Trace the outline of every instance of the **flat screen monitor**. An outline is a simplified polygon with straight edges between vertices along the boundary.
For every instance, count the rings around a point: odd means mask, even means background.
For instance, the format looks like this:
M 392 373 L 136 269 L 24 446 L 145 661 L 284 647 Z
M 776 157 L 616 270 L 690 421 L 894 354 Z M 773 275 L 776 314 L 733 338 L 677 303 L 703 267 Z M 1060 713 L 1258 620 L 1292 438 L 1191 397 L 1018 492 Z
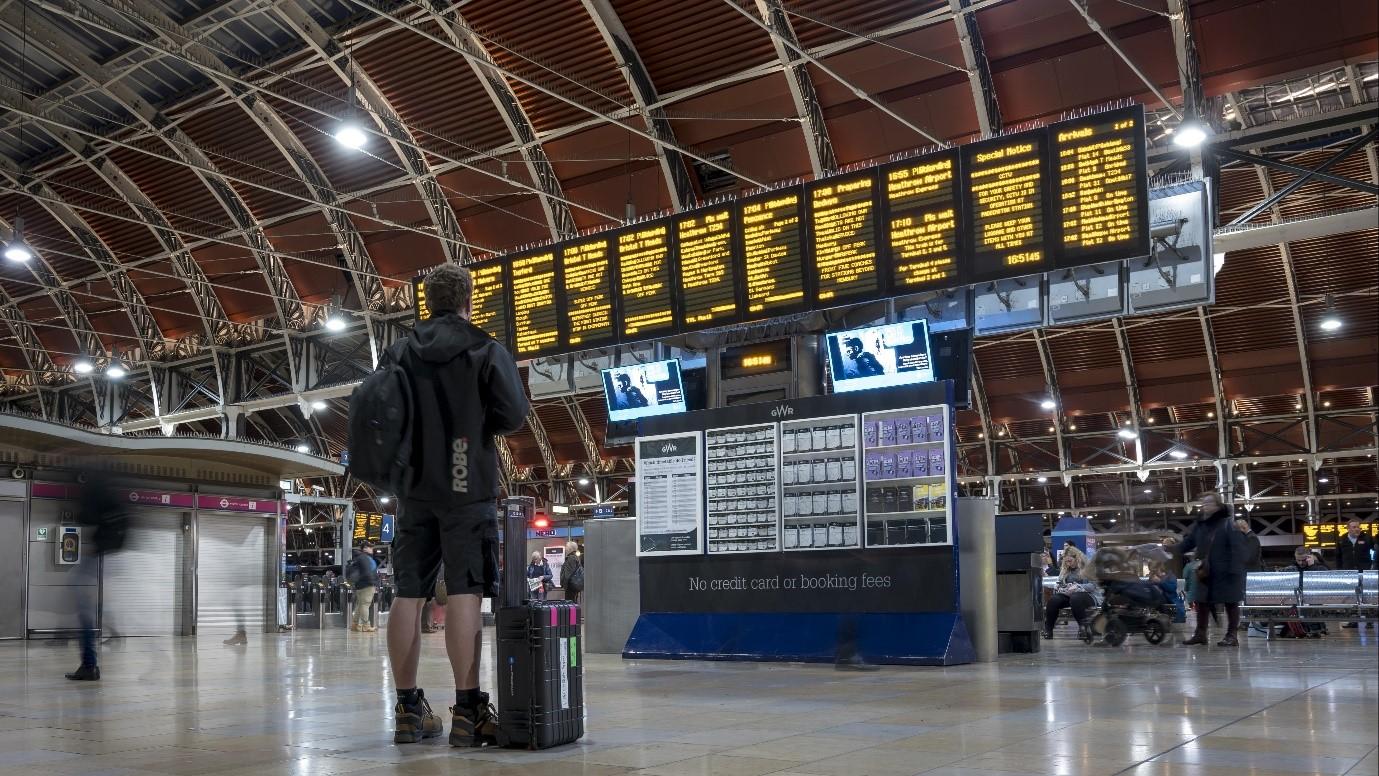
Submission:
M 914 320 L 826 334 L 829 366 L 835 393 L 890 387 L 933 381 L 935 377 L 928 338 L 927 323 L 922 320 Z
M 687 408 L 679 363 L 676 359 L 617 367 L 602 371 L 609 421 L 616 422 L 657 415 L 685 412 Z

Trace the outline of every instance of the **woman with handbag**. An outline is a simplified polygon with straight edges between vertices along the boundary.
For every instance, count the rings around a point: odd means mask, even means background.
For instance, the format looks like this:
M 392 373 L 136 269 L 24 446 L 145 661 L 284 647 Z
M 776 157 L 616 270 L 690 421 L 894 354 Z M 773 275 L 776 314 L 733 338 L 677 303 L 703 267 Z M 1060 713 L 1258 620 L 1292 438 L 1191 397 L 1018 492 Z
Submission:
M 1245 592 L 1247 550 L 1242 533 L 1235 529 L 1228 510 L 1213 491 L 1200 496 L 1199 503 L 1201 514 L 1177 549 L 1183 553 L 1194 552 L 1200 563 L 1193 571 L 1196 583 L 1193 587 L 1193 601 L 1196 605 L 1196 627 L 1193 636 L 1184 642 L 1186 646 L 1207 644 L 1208 628 L 1212 610 L 1219 604 L 1225 607 L 1228 617 L 1228 631 L 1216 646 L 1235 647 L 1239 644 L 1236 634 L 1240 623 L 1240 605 Z

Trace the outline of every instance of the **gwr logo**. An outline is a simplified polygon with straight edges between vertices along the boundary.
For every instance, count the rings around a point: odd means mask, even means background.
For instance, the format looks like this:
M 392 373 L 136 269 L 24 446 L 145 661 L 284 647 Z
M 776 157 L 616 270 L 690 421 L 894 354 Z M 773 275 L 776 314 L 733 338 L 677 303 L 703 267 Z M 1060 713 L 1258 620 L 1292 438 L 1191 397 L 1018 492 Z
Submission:
M 794 409 L 788 405 L 780 404 L 771 411 L 771 417 L 775 418 L 788 417 L 794 415 Z

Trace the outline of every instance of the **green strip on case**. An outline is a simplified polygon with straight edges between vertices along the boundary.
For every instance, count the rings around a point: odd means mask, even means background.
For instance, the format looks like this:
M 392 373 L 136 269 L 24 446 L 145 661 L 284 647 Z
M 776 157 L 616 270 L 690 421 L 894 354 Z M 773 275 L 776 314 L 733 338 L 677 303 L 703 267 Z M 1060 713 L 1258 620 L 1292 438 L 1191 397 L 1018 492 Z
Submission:
M 569 639 L 569 649 L 570 653 L 569 658 L 569 664 L 571 668 L 578 667 L 578 637 L 576 636 Z

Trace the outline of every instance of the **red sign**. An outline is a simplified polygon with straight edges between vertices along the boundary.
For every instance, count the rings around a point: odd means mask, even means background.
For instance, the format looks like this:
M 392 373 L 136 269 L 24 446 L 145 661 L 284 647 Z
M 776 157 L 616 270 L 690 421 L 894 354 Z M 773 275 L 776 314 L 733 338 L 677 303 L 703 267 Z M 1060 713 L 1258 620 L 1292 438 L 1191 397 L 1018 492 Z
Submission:
M 194 496 L 189 493 L 173 493 L 131 490 L 126 492 L 125 497 L 126 501 L 131 504 L 154 506 L 182 507 L 189 508 L 194 505 Z
M 74 499 L 78 497 L 76 488 L 65 484 L 55 483 L 46 483 L 34 482 L 31 488 L 31 497 L 45 499 Z
M 202 495 L 197 497 L 197 508 L 203 510 L 259 513 L 268 514 L 275 514 L 279 512 L 279 502 L 273 499 L 259 499 L 236 496 L 224 496 Z

